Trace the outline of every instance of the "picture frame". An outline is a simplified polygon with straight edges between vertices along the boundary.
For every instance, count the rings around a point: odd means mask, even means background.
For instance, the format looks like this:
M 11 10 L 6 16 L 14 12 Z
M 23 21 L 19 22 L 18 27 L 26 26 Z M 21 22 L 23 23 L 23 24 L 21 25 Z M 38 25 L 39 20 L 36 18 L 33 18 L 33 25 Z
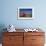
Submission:
M 33 19 L 34 17 L 34 8 L 30 7 L 19 7 L 18 10 L 18 17 L 17 15 L 18 19 Z

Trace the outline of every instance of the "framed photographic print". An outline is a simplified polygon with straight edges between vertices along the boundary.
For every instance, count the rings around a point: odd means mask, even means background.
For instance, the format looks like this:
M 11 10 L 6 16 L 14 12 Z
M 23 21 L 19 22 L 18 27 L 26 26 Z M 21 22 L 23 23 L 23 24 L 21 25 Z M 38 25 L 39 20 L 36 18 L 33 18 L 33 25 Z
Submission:
M 34 9 L 31 7 L 19 7 L 18 10 L 18 19 L 33 19 L 34 15 Z

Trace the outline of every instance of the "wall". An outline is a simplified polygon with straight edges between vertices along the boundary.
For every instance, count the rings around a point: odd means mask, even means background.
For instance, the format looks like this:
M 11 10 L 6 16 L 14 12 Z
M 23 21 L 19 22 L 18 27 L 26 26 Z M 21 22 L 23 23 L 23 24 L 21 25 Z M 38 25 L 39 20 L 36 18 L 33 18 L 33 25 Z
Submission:
M 1 11 L 0 20 L 0 24 L 4 24 L 6 26 L 10 24 L 16 25 L 14 26 L 16 27 L 20 28 L 18 27 L 23 28 L 35 27 L 39 27 L 39 25 L 45 29 L 46 27 L 45 23 L 46 25 L 46 20 L 45 22 L 46 18 L 46 8 L 45 3 L 46 5 L 46 0 L 18 0 L 20 1 L 16 0 L 2 0 L 0 1 L 1 3 Z M 35 18 L 31 20 L 17 20 L 17 8 L 20 7 L 29 7 L 27 6 L 35 8 L 34 9 L 34 16 Z

